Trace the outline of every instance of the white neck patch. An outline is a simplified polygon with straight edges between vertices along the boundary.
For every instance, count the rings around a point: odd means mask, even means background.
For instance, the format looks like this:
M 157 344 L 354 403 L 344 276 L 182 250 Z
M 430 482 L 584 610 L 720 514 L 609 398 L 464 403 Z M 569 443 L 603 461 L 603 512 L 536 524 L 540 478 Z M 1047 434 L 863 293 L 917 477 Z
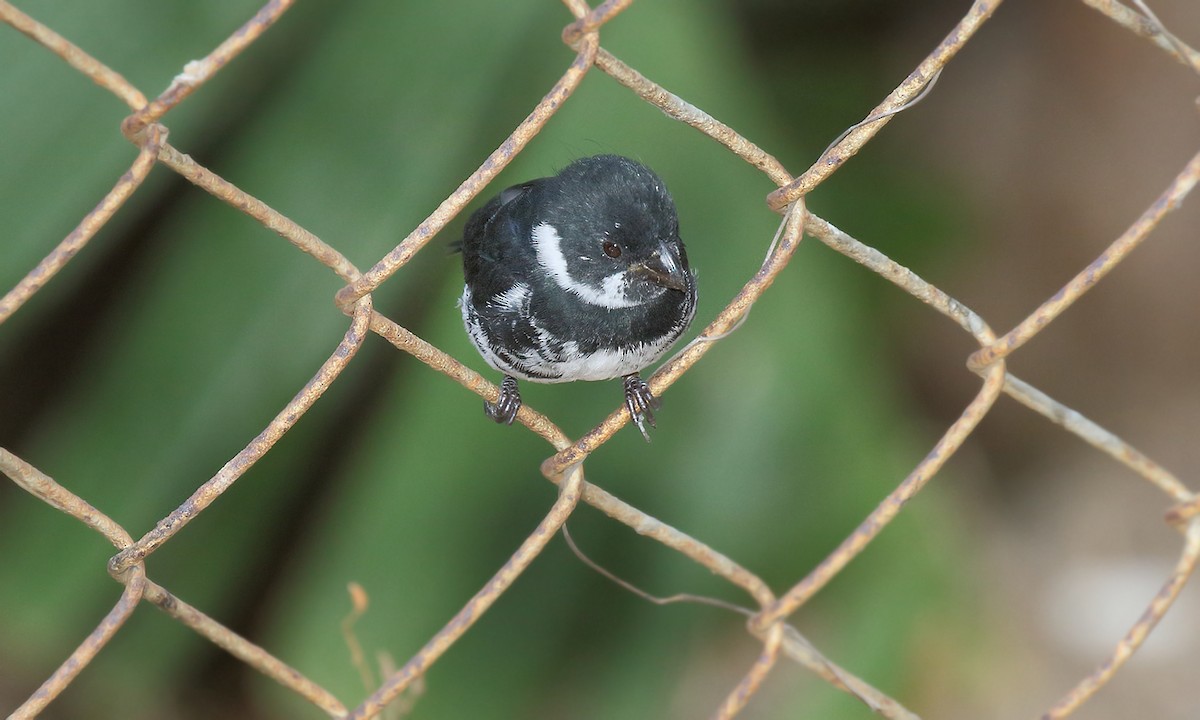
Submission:
M 605 278 L 600 289 L 574 279 L 569 273 L 566 259 L 561 246 L 561 237 L 555 227 L 548 223 L 543 222 L 533 228 L 531 238 L 539 265 L 549 273 L 559 287 L 575 295 L 587 303 L 611 309 L 626 308 L 636 306 L 638 302 L 627 298 L 624 291 L 623 274 L 619 272 Z

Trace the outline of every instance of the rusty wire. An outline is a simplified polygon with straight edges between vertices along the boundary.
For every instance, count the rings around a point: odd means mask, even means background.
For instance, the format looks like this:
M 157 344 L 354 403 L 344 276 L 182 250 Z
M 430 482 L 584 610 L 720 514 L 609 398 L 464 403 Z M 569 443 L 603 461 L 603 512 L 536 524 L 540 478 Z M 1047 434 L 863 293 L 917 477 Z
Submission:
M 1200 498 L 1173 474 L 1106 429 L 1007 372 L 1006 359 L 1109 273 L 1188 195 L 1200 177 L 1200 154 L 1193 158 L 1154 203 L 1091 264 L 1011 330 L 998 337 L 980 316 L 919 276 L 807 210 L 804 197 L 862 149 L 894 116 L 919 96 L 994 13 L 1001 0 L 977 0 L 963 18 L 902 83 L 797 177 L 749 139 L 640 74 L 600 46 L 600 30 L 632 4 L 632 0 L 608 0 L 592 9 L 581 0 L 563 0 L 576 19 L 563 29 L 563 41 L 578 53 L 554 86 L 505 141 L 396 247 L 363 273 L 332 247 L 284 215 L 205 168 L 167 143 L 164 117 L 266 32 L 292 4 L 290 0 L 271 0 L 205 58 L 187 64 L 164 91 L 151 100 L 119 74 L 5 0 L 0 0 L 0 18 L 106 89 L 132 110 L 120 130 L 139 149 L 131 166 L 92 212 L 0 301 L 0 324 L 10 317 L 92 239 L 139 187 L 157 162 L 270 229 L 331 270 L 346 283 L 334 300 L 351 319 L 344 337 L 306 385 L 246 447 L 140 539 L 22 459 L 0 447 L 0 470 L 23 490 L 99 532 L 118 549 L 108 570 L 123 586 L 115 607 L 10 718 L 35 718 L 92 661 L 144 600 L 335 718 L 375 718 L 450 648 L 540 554 L 581 501 L 686 557 L 746 592 L 754 604 L 747 630 L 763 643 L 760 655 L 733 686 L 712 717 L 733 718 L 749 703 L 784 656 L 888 718 L 916 719 L 913 712 L 823 656 L 787 622 L 883 530 L 958 450 L 1004 393 L 1107 454 L 1161 490 L 1174 503 L 1166 517 L 1185 534 L 1179 560 L 1140 618 L 1117 643 L 1112 654 L 1047 712 L 1048 719 L 1069 716 L 1118 672 L 1170 607 L 1200 559 Z M 555 448 L 540 469 L 560 490 L 540 523 L 495 575 L 414 655 L 354 708 L 255 644 L 239 636 L 146 577 L 144 559 L 191 522 L 265 454 L 332 385 L 372 332 L 483 398 L 494 401 L 498 388 L 451 356 L 373 309 L 370 294 L 398 272 L 483 190 L 540 131 L 594 66 L 670 117 L 705 134 L 766 175 L 779 188 L 766 197 L 768 207 L 783 214 L 780 232 L 763 265 L 697 337 L 650 378 L 651 390 L 661 395 L 735 327 L 788 263 L 805 233 L 887 280 L 957 324 L 979 344 L 967 364 L 982 380 L 978 393 L 920 463 L 835 550 L 806 576 L 779 594 L 735 560 L 585 481 L 584 462 L 630 419 L 623 406 L 574 441 L 544 415 L 524 405 L 516 419 Z M 1149 40 L 1179 62 L 1200 73 L 1200 55 L 1166 30 L 1140 1 L 1141 12 L 1114 0 L 1081 0 L 1121 26 Z

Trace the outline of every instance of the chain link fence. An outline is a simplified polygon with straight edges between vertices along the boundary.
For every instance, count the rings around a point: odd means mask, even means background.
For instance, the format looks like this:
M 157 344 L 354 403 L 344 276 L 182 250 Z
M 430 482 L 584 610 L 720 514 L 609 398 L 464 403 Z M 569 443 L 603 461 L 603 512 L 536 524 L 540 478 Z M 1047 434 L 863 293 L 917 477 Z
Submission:
M 799 175 L 725 124 L 655 83 L 601 47 L 603 28 L 631 4 L 632 0 L 609 0 L 592 9 L 580 0 L 564 0 L 575 19 L 561 37 L 577 54 L 555 84 L 502 144 L 393 250 L 363 271 L 336 249 L 273 208 L 204 167 L 169 143 L 165 117 L 269 30 L 293 2 L 272 0 L 203 59 L 188 63 L 164 92 L 152 98 L 46 25 L 0 0 L 0 18 L 112 94 L 131 109 L 120 130 L 138 149 L 137 157 L 95 209 L 0 301 L 0 324 L 13 315 L 87 245 L 160 164 L 265 226 L 327 268 L 345 283 L 334 301 L 350 320 L 338 347 L 266 427 L 175 510 L 138 538 L 72 491 L 11 452 L 0 448 L 0 471 L 29 494 L 85 524 L 117 547 L 107 569 L 123 588 L 112 610 L 10 718 L 34 718 L 62 693 L 120 631 L 140 603 L 147 602 L 334 718 L 377 718 L 454 645 L 547 547 L 581 501 L 686 557 L 750 596 L 756 604 L 746 628 L 763 647 L 711 716 L 731 719 L 750 703 L 781 660 L 788 658 L 886 718 L 914 718 L 918 715 L 826 657 L 788 622 L 880 534 L 966 441 L 1005 393 L 1050 423 L 1084 440 L 1166 494 L 1171 506 L 1166 518 L 1183 535 L 1179 559 L 1137 622 L 1113 646 L 1111 654 L 1044 713 L 1048 719 L 1071 716 L 1121 669 L 1172 605 L 1200 558 L 1200 498 L 1176 476 L 1117 436 L 1009 372 L 1006 361 L 1116 267 L 1182 202 L 1200 178 L 1200 154 L 1190 159 L 1151 205 L 1091 263 L 1008 332 L 996 333 L 982 317 L 946 293 L 806 208 L 805 197 L 863 149 L 895 116 L 931 90 L 938 76 L 994 14 L 1001 0 L 979 0 L 902 83 Z M 349 704 L 253 642 L 238 635 L 147 576 L 145 560 L 196 518 L 264 456 L 338 379 L 374 334 L 485 400 L 495 401 L 499 388 L 451 356 L 373 308 L 373 295 L 432 241 L 526 147 L 594 69 L 604 73 L 670 117 L 702 133 L 763 173 L 778 187 L 765 201 L 782 219 L 762 266 L 693 340 L 655 373 L 649 383 L 656 396 L 664 393 L 734 329 L 790 261 L 802 237 L 811 237 L 891 282 L 962 329 L 979 345 L 966 362 L 980 380 L 978 392 L 925 457 L 828 557 L 781 592 L 728 556 L 586 481 L 585 465 L 630 419 L 622 407 L 577 439 L 567 436 L 552 419 L 525 405 L 516 420 L 553 447 L 540 472 L 559 488 L 557 499 L 509 560 L 426 644 L 356 705 Z M 1087 5 L 1198 73 L 1200 54 L 1167 31 L 1142 1 L 1128 6 L 1114 0 L 1082 0 Z

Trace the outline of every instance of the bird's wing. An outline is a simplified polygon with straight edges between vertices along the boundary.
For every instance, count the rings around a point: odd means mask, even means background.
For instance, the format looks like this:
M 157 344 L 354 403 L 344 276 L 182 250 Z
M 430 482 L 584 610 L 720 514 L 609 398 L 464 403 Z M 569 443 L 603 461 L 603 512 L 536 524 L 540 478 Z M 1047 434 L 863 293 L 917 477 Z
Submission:
M 462 252 L 465 244 L 470 243 L 476 243 L 481 239 L 486 228 L 503 208 L 522 196 L 543 181 L 539 179 L 507 188 L 491 199 L 482 207 L 473 212 L 469 218 L 464 229 L 463 237 L 449 243 L 448 248 L 451 253 Z
M 460 249 L 463 254 L 464 273 L 466 281 L 478 290 L 500 293 L 522 280 L 532 252 L 528 235 L 531 229 L 533 211 L 528 202 L 519 202 L 546 180 L 539 179 L 505 189 L 472 214 L 465 225 Z
M 471 215 L 465 226 L 461 246 L 464 275 L 469 292 L 463 299 L 470 304 L 464 311 L 478 332 L 487 338 L 486 343 L 512 374 L 531 379 L 545 376 L 537 367 L 538 348 L 537 334 L 530 311 L 532 277 L 528 276 L 535 265 L 530 237 L 533 210 L 527 202 L 519 202 L 542 181 L 536 180 L 504 190 Z

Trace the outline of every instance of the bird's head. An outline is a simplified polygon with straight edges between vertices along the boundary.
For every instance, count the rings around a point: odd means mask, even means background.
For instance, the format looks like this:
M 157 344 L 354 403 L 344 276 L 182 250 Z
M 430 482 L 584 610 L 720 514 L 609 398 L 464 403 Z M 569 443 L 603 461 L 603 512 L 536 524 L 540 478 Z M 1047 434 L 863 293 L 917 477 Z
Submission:
M 637 162 L 618 156 L 596 156 L 575 161 L 547 183 L 543 215 L 535 220 L 531 233 L 538 261 L 562 288 L 591 304 L 611 309 L 640 306 L 669 292 L 691 293 L 695 286 L 679 231 L 677 214 L 673 202 L 662 181 L 651 171 Z

